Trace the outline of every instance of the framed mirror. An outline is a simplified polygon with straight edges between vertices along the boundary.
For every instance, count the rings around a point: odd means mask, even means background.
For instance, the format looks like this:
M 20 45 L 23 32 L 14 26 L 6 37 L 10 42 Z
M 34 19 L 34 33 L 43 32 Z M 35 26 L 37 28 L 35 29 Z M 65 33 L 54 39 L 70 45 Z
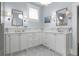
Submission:
M 56 12 L 57 19 L 56 20 L 56 26 L 66 26 L 67 24 L 67 20 L 68 22 L 66 14 L 67 8 L 62 8 L 64 9 L 61 9 L 57 11 Z
M 15 9 L 12 9 L 12 26 L 23 26 L 23 12 Z

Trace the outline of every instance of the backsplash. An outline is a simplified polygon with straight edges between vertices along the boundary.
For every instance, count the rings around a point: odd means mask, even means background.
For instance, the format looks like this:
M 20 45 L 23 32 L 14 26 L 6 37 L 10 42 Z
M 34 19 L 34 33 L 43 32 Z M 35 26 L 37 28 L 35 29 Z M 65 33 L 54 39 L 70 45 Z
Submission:
M 12 28 L 5 28 L 5 30 L 4 31 L 8 33 L 9 32 L 15 33 L 16 32 L 57 32 L 61 33 L 61 32 L 65 33 L 68 32 L 72 32 L 72 28 L 71 27 L 69 28 L 70 27 L 60 28 L 61 27 L 53 28 L 45 28 L 47 29 L 43 28 L 31 28 L 19 27 L 14 28 L 16 27 Z

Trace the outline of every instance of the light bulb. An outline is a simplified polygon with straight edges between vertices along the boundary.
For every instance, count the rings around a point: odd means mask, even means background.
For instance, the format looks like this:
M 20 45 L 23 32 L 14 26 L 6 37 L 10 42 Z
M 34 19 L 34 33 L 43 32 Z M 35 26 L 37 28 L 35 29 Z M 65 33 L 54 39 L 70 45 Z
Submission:
M 21 19 L 23 19 L 23 15 L 21 14 L 20 14 L 17 16 Z
M 62 20 L 64 18 L 60 16 L 59 18 Z
M 7 16 L 11 16 L 11 13 L 9 12 L 7 12 Z

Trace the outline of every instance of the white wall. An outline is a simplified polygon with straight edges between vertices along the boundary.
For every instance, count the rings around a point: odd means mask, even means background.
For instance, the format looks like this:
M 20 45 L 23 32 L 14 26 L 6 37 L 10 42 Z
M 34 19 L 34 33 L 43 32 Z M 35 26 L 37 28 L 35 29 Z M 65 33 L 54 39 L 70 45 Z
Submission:
M 43 18 L 44 20 L 44 17 L 48 16 L 52 16 L 53 14 L 56 15 L 56 11 L 63 8 L 69 8 L 67 9 L 71 10 L 71 6 L 72 2 L 53 2 L 53 3 L 45 7 L 44 8 Z M 51 27 L 49 28 L 54 27 L 56 26 L 56 25 L 52 22 L 53 23 L 45 24 L 45 27 Z M 69 25 L 71 26 L 71 22 Z M 53 20 L 53 19 L 52 18 L 52 20 Z M 54 26 L 51 26 L 52 25 Z
M 23 14 L 25 17 L 26 15 L 28 20 L 31 20 L 29 19 L 28 18 L 28 6 L 32 6 L 36 8 L 39 8 L 39 13 L 40 17 L 41 17 L 40 13 L 42 12 L 40 12 L 41 8 L 40 6 L 31 4 L 32 3 L 20 2 L 6 2 L 4 3 L 5 5 L 5 13 L 9 12 L 11 15 L 11 11 L 12 9 L 16 9 L 22 11 L 23 11 Z M 33 21 L 35 20 L 31 21 L 26 22 L 28 23 L 24 22 L 24 26 L 27 26 L 31 28 L 39 28 L 40 26 L 40 20 L 42 18 L 39 18 L 39 20 L 35 21 Z M 5 18 L 5 27 L 14 27 L 12 26 L 11 25 L 11 21 L 8 21 L 6 17 Z

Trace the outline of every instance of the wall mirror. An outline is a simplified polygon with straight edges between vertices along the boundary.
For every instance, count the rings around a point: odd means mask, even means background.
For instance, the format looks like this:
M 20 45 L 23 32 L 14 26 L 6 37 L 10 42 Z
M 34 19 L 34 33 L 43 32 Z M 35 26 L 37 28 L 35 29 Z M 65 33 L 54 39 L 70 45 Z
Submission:
M 12 26 L 23 26 L 23 12 L 15 9 L 12 9 Z
M 66 21 L 68 21 L 67 18 L 66 11 L 67 13 L 67 8 L 62 8 L 64 9 L 61 9 L 57 11 L 56 12 L 57 19 L 56 20 L 56 26 L 66 26 L 68 22 Z

